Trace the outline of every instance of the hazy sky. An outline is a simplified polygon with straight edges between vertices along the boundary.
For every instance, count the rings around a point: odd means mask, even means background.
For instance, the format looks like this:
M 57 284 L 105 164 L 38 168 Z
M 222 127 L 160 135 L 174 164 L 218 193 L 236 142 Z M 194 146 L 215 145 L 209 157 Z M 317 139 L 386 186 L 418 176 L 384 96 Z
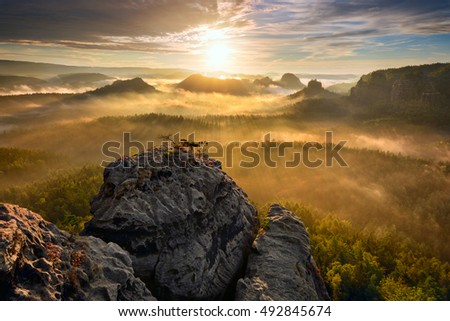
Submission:
M 0 59 L 21 60 L 60 63 L 75 65 L 110 66 L 180 67 L 199 71 L 216 70 L 250 73 L 284 72 L 361 73 L 380 68 L 436 62 L 450 62 L 450 1 L 420 0 L 399 1 L 381 0 L 290 1 L 226 0 L 211 1 L 167 0 L 0 0 Z

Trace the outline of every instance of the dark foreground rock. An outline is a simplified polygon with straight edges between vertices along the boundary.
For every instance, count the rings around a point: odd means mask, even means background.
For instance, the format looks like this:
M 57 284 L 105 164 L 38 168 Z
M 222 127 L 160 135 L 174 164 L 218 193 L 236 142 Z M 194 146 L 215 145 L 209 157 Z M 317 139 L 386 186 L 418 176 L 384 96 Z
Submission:
M 17 206 L 6 204 L 0 204 L 0 300 L 155 300 L 142 281 L 134 276 L 129 255 L 116 244 L 108 243 L 94 237 L 78 237 L 72 241 L 69 234 L 60 230 L 37 214 Z
M 227 293 L 233 293 L 233 286 L 242 271 L 246 255 L 249 251 L 258 227 L 257 211 L 249 202 L 246 195 L 229 176 L 222 171 L 213 160 L 195 158 L 192 152 L 181 149 L 172 150 L 156 149 L 150 152 L 110 164 L 104 173 L 104 183 L 99 194 L 92 202 L 93 219 L 87 224 L 84 234 L 91 235 L 119 244 L 131 254 L 136 275 L 143 279 L 158 299 L 206 300 L 227 298 Z
M 249 255 L 246 276 L 238 281 L 236 292 L 236 300 L 290 300 L 294 301 L 317 300 L 330 300 L 323 281 L 312 257 L 308 234 L 303 223 L 288 210 L 276 204 L 271 206 L 268 215 L 269 225 L 264 231 L 259 233 L 253 244 L 252 253 Z

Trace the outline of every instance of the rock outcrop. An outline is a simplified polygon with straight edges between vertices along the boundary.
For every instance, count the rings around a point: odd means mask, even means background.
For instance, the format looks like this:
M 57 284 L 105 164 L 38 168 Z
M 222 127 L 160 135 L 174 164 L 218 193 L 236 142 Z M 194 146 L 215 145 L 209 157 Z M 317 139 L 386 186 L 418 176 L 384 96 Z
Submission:
M 321 82 L 316 80 L 317 79 L 313 79 L 308 82 L 308 86 L 305 88 L 293 94 L 288 96 L 289 99 L 296 99 L 300 98 L 305 99 L 316 98 L 320 98 L 331 99 L 339 97 L 340 96 L 323 88 Z
M 290 300 L 294 301 L 317 300 L 330 300 L 323 281 L 312 257 L 308 234 L 303 223 L 288 210 L 276 204 L 271 206 L 268 215 L 268 225 L 265 230 L 259 233 L 253 244 L 252 251 L 249 257 L 245 277 L 239 280 L 236 289 L 236 300 Z
M 95 237 L 76 237 L 73 241 L 67 232 L 60 231 L 55 225 L 44 220 L 41 216 L 26 209 L 7 204 L 0 204 L 0 300 L 155 300 L 143 282 L 134 276 L 129 254 L 114 243 L 107 243 Z
M 93 199 L 92 208 L 93 219 L 86 225 L 84 234 L 96 236 L 104 240 L 116 243 L 131 253 L 135 274 L 145 281 L 154 295 L 159 299 L 180 299 L 199 300 L 224 299 L 228 293 L 233 292 L 233 286 L 242 271 L 246 255 L 249 251 L 258 228 L 257 210 L 249 203 L 246 195 L 229 176 L 220 169 L 217 162 L 207 158 L 197 159 L 192 152 L 182 149 L 172 150 L 161 148 L 111 163 L 104 171 L 104 183 L 99 194 Z
M 304 88 L 305 86 L 300 80 L 297 76 L 291 73 L 284 73 L 279 83 L 279 85 L 284 88 L 287 89 L 299 90 Z
M 104 181 L 99 194 L 91 201 L 93 218 L 86 226 L 82 236 L 74 237 L 31 211 L 14 205 L 0 204 L 0 300 L 152 300 L 156 298 L 164 300 L 325 300 L 329 299 L 324 283 L 311 255 L 309 237 L 303 224 L 293 213 L 278 205 L 272 205 L 268 214 L 267 227 L 258 233 L 259 223 L 256 209 L 250 204 L 245 193 L 221 169 L 221 163 L 204 155 L 194 153 L 188 146 L 197 144 L 185 142 L 175 148 L 165 146 L 130 157 L 125 157 L 110 164 L 104 171 Z

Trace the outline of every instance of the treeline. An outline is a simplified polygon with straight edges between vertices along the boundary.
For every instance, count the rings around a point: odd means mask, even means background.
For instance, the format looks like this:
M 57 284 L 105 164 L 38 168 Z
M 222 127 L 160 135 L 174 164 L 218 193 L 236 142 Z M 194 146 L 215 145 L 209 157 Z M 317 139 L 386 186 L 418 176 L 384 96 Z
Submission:
M 14 148 L 10 148 L 0 147 L 0 187 L 12 184 L 18 184 L 25 179 L 29 181 L 39 178 L 47 173 L 49 169 L 55 166 L 61 162 L 61 158 L 49 152 L 40 150 L 29 150 Z
M 290 209 L 303 220 L 309 232 L 314 256 L 330 294 L 333 300 L 450 300 L 450 264 L 434 257 L 428 249 L 427 244 L 420 244 L 394 228 L 381 230 L 358 229 L 349 221 L 340 219 L 334 215 L 324 216 L 310 208 L 294 203 L 282 204 Z
M 0 147 L 0 175 L 16 174 L 20 171 L 25 169 L 32 168 L 40 166 L 47 165 L 54 160 L 55 156 L 48 152 L 40 150 L 27 150 L 15 148 L 8 148 Z
M 54 223 L 60 228 L 70 231 L 81 230 L 85 221 L 90 220 L 90 199 L 97 193 L 103 181 L 102 170 L 99 166 L 92 165 L 78 168 L 57 171 L 53 173 L 46 178 L 24 186 L 16 187 L 11 187 L 0 190 L 0 201 L 19 205 L 40 214 L 46 219 Z

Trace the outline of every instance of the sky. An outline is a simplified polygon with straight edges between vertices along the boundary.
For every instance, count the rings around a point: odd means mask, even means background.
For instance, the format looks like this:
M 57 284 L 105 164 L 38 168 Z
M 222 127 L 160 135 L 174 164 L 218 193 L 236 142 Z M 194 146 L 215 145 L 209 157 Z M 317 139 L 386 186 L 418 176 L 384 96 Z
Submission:
M 450 1 L 420 0 L 399 1 L 381 0 L 321 0 L 317 1 L 219 0 L 215 1 L 163 0 L 73 0 L 69 1 L 51 0 L 0 0 L 0 59 L 29 61 L 88 66 L 134 66 L 156 68 L 184 68 L 203 72 L 220 70 L 235 73 L 255 74 L 292 72 L 299 73 L 349 73 L 362 74 L 376 69 L 439 62 L 450 62 Z

